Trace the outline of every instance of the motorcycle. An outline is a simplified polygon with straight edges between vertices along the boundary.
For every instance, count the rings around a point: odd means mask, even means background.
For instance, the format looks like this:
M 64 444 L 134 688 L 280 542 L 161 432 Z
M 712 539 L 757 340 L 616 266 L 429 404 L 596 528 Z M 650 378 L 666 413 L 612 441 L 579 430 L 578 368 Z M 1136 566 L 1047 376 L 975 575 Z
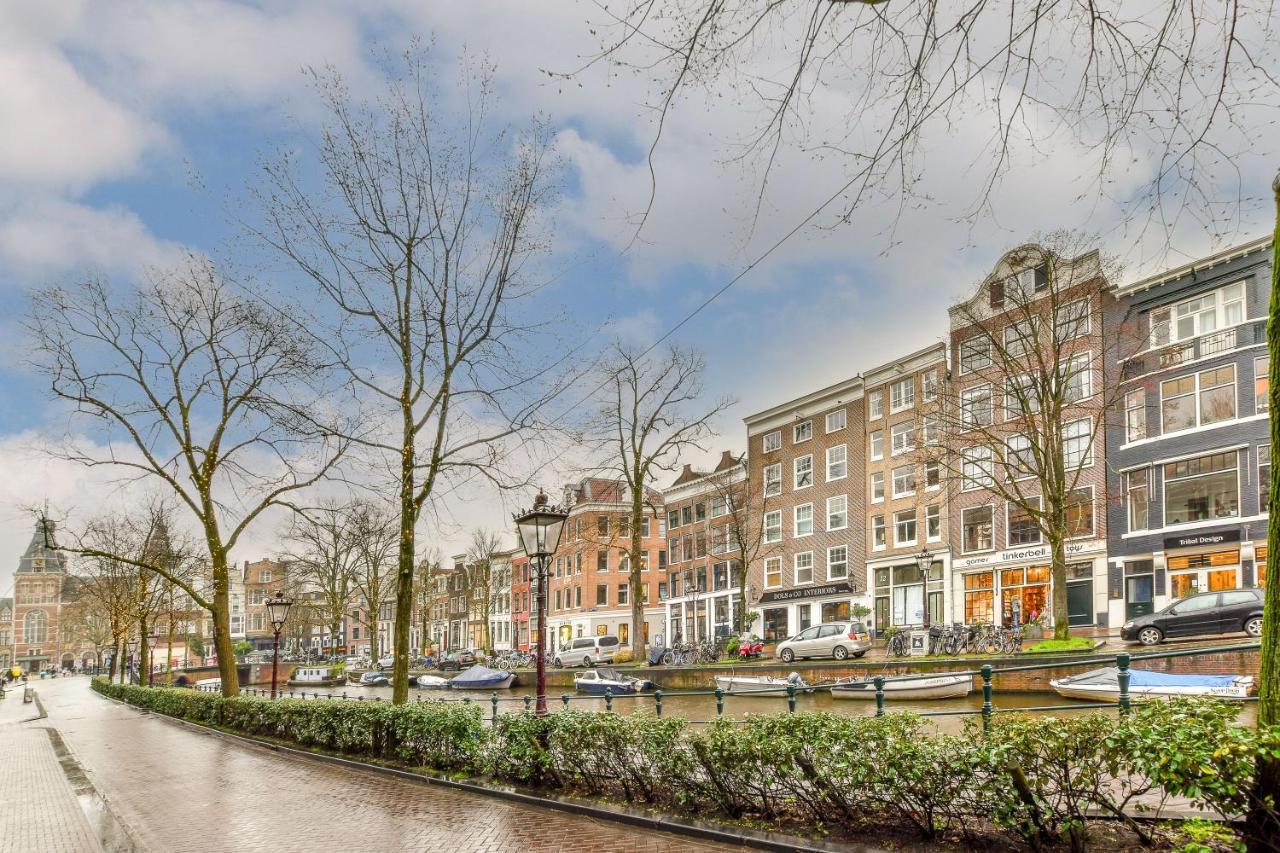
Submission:
M 744 660 L 757 659 L 762 657 L 764 648 L 764 641 L 758 638 L 744 638 L 739 644 L 737 653 L 739 660 Z

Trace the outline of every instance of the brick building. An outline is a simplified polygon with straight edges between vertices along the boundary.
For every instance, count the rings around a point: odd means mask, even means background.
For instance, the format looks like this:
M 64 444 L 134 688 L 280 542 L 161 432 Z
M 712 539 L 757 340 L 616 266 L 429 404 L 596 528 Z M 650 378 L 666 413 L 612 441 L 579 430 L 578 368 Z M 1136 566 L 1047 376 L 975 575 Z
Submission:
M 53 521 L 38 522 L 28 545 L 20 559 L 14 578 L 14 595 L 12 600 L 0 600 L 0 617 L 8 612 L 8 619 L 0 618 L 0 632 L 5 642 L 0 650 L 0 665 L 18 665 L 28 672 L 50 667 L 72 668 L 81 665 L 80 650 L 75 643 L 62 636 L 60 618 L 63 606 L 74 595 L 74 579 L 68 576 L 66 555 L 47 546 L 46 542 L 54 542 Z
M 528 651 L 531 647 L 532 636 L 536 631 L 536 621 L 531 615 L 533 606 L 529 559 L 518 549 L 511 559 L 511 608 L 512 648 Z
M 257 651 L 270 651 L 273 645 L 274 635 L 265 604 L 276 592 L 282 590 L 286 580 L 286 564 L 270 559 L 263 559 L 254 562 L 246 561 L 241 574 L 243 583 L 245 605 L 243 622 L 245 639 Z

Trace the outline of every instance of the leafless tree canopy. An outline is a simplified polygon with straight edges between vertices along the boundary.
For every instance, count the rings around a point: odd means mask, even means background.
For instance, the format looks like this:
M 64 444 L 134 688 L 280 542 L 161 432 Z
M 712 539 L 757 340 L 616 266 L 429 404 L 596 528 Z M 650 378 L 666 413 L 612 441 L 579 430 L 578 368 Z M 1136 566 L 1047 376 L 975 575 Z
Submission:
M 926 131 L 946 131 L 977 115 L 985 123 L 986 151 L 975 163 L 948 163 L 948 168 L 968 168 L 981 180 L 974 211 L 981 211 L 1019 149 L 1039 154 L 1050 141 L 1063 140 L 1090 154 L 1089 173 L 1081 175 L 1081 193 L 1123 201 L 1158 227 L 1171 228 L 1181 216 L 1197 217 L 1210 227 L 1231 227 L 1247 194 L 1238 184 L 1235 198 L 1221 198 L 1215 187 L 1237 183 L 1233 155 L 1247 151 L 1259 134 L 1274 132 L 1273 112 L 1280 103 L 1273 5 L 1269 0 L 1228 0 L 1217 5 L 1178 0 L 1161 3 L 1099 3 L 1092 0 L 962 0 L 769 0 L 749 3 L 720 0 L 602 0 L 593 31 L 601 34 L 601 52 L 589 64 L 609 62 L 652 79 L 659 130 L 685 96 L 707 89 L 758 119 L 740 153 L 762 158 L 766 184 L 770 166 L 787 145 L 845 159 L 848 181 L 832 199 L 832 212 L 848 217 L 870 194 L 916 202 L 916 183 L 927 167 L 918 144 Z M 1130 171 L 1139 159 L 1153 162 L 1136 187 Z
M 468 599 L 477 609 L 482 624 L 483 638 L 482 648 L 491 653 L 493 649 L 493 638 L 491 634 L 491 616 L 496 597 L 500 592 L 495 586 L 495 564 L 502 549 L 502 540 L 498 534 L 482 529 L 474 529 L 466 556 L 465 573 Z
M 371 656 L 376 661 L 384 651 L 380 649 L 378 626 L 383 606 L 396 601 L 398 593 L 397 578 L 397 556 L 400 543 L 400 524 L 398 514 L 392 505 L 370 501 L 360 501 L 347 508 L 349 531 L 353 543 L 354 569 L 353 579 L 355 596 L 362 600 L 359 619 L 366 629 L 371 642 Z
M 290 567 L 289 577 L 297 580 L 300 590 L 316 621 L 328 628 L 331 646 L 336 646 L 342 623 L 354 596 L 359 558 L 356 521 L 351 507 L 334 500 L 327 500 L 314 507 L 301 508 L 293 516 L 286 534 Z

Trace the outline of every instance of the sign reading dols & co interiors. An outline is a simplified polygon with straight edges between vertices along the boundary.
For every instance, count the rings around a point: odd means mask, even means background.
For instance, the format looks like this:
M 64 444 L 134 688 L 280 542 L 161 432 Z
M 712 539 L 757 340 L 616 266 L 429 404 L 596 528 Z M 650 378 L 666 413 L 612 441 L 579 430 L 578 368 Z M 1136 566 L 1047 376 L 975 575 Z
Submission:
M 853 589 L 848 582 L 837 583 L 764 593 L 759 600 L 761 604 L 822 597 L 843 594 L 853 594 Z

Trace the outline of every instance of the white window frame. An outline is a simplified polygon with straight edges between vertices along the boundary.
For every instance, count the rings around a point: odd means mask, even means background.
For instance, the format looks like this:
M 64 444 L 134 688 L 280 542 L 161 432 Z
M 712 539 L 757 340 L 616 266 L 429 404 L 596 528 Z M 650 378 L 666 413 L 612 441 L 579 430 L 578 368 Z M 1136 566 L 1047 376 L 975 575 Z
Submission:
M 799 504 L 793 508 L 793 538 L 803 538 L 813 535 L 815 530 L 813 512 L 814 505 L 811 503 Z M 808 532 L 801 532 L 801 515 L 802 511 L 807 511 L 807 518 Z
M 796 586 L 809 586 L 815 584 L 815 572 L 814 551 L 805 551 L 793 554 L 793 584 Z M 809 580 L 803 582 L 799 578 L 799 573 L 801 569 L 800 563 L 802 558 L 807 558 L 808 562 Z
M 883 392 L 877 389 L 869 392 L 867 396 L 868 404 L 868 420 L 872 420 L 877 419 L 883 416 Z
M 926 415 L 921 419 L 920 430 L 920 441 L 926 446 L 930 446 L 937 445 L 940 441 L 940 434 L 941 430 L 940 417 L 935 414 Z
M 770 557 L 765 560 L 764 569 L 764 585 L 766 589 L 775 589 L 783 586 L 783 578 L 782 561 L 780 557 Z M 770 577 L 776 578 L 775 582 L 770 583 Z
M 781 467 L 782 467 L 780 462 L 763 467 L 763 493 L 764 497 L 773 497 L 781 495 L 783 489 Z M 771 473 L 775 475 L 771 478 Z
M 938 394 L 938 387 L 937 368 L 921 374 L 921 396 L 922 402 L 931 402 L 937 398 Z
M 782 541 L 783 536 L 782 531 L 782 526 L 781 509 L 764 513 L 764 519 L 762 525 L 762 538 L 765 544 L 774 544 Z M 776 518 L 776 523 L 770 522 Z M 773 531 L 774 535 L 770 536 Z
M 1269 412 L 1269 375 L 1270 355 L 1265 354 L 1253 357 L 1253 366 L 1254 382 L 1253 393 L 1255 414 L 1263 414 Z M 1268 392 L 1263 394 L 1260 399 L 1257 391 L 1259 379 L 1265 379 L 1268 383 Z M 1260 365 L 1263 369 L 1260 373 Z
M 990 447 L 975 447 L 965 449 L 961 452 L 962 462 L 961 472 L 962 476 L 961 491 L 974 491 L 988 488 L 994 484 L 994 455 Z M 983 460 L 986 464 L 986 473 L 979 479 L 966 472 L 966 468 L 971 465 L 979 466 L 980 473 Z
M 825 430 L 827 434 L 843 429 L 847 427 L 847 410 L 842 407 L 826 414 L 825 419 Z M 833 426 L 833 418 L 837 418 L 837 425 Z
M 1025 319 L 1012 322 L 1002 330 L 1003 349 L 1006 355 L 1011 358 L 1020 358 L 1030 352 L 1036 341 L 1037 330 L 1034 316 Z M 1021 327 L 1030 325 L 1030 328 L 1026 334 L 1020 334 Z
M 848 495 L 836 495 L 826 498 L 826 530 L 833 531 L 847 529 L 849 513 L 848 510 Z M 833 514 L 837 514 L 841 516 L 843 520 L 839 525 L 832 525 L 832 518 Z M 833 502 L 840 502 L 840 507 L 837 513 L 833 508 Z
M 846 544 L 827 547 L 827 559 L 826 566 L 827 580 L 844 580 L 848 578 L 849 574 L 849 548 Z M 832 572 L 833 561 L 832 556 L 835 551 L 843 551 L 843 559 L 837 563 L 844 566 L 843 573 L 837 575 Z
M 1230 524 L 1234 519 L 1237 524 L 1244 514 L 1242 494 L 1245 484 L 1243 467 L 1240 462 L 1239 449 L 1210 450 L 1167 462 L 1157 463 L 1161 469 L 1160 484 L 1160 524 L 1165 527 L 1180 527 L 1187 524 L 1200 524 L 1215 523 Z M 1169 509 L 1168 492 L 1170 480 L 1166 475 L 1164 469 L 1165 465 L 1221 454 L 1230 454 L 1235 460 L 1234 470 L 1236 474 L 1237 485 L 1236 494 L 1236 515 L 1206 520 L 1169 523 L 1168 518 Z M 1172 482 L 1194 479 L 1206 475 L 1197 475 L 1193 477 L 1176 477 Z
M 892 474 L 892 495 L 894 499 L 913 496 L 916 494 L 917 486 L 915 479 L 915 470 L 913 465 L 907 465 L 893 469 Z M 905 472 L 902 476 L 909 479 L 911 484 L 911 488 L 899 491 L 899 476 L 900 472 Z
M 1021 480 L 1035 476 L 1034 470 L 1021 470 L 1019 464 L 1013 461 L 1017 451 L 1023 449 L 1030 455 L 1031 443 L 1029 436 L 1020 433 L 1008 436 L 1005 440 L 1005 458 L 1004 465 L 1007 476 L 1011 480 Z M 1016 448 L 1015 443 L 1026 442 L 1025 448 Z M 1033 457 L 1029 463 L 1029 467 L 1034 465 Z
M 887 534 L 885 526 L 885 516 L 881 514 L 871 516 L 871 542 L 873 551 L 882 551 L 887 549 Z M 883 542 L 877 544 L 877 530 L 880 534 Z
M 813 454 L 807 454 L 802 456 L 796 457 L 793 461 L 793 491 L 798 491 L 804 489 L 810 488 L 814 485 Z M 809 476 L 809 483 L 805 485 L 800 485 L 800 481 L 802 473 L 801 463 L 807 461 L 807 472 Z
M 893 512 L 895 547 L 913 546 L 917 544 L 919 535 L 919 520 L 916 506 Z M 900 529 L 899 525 L 904 523 L 906 519 L 900 520 L 899 516 L 910 514 L 909 520 L 914 534 L 908 539 L 900 538 L 899 533 Z
M 991 384 L 982 384 L 963 390 L 960 395 L 961 417 L 961 428 L 966 430 L 992 426 L 994 422 L 994 394 Z M 979 399 L 981 394 L 985 394 L 987 402 L 987 421 L 983 423 L 973 417 L 971 409 L 973 401 Z
M 1091 418 L 1079 418 L 1063 424 L 1060 442 L 1063 449 L 1063 465 L 1070 471 L 1078 471 L 1092 466 L 1094 462 L 1093 442 L 1093 424 Z M 1073 464 L 1068 457 L 1067 448 L 1067 441 L 1081 438 L 1087 441 L 1083 456 L 1079 462 Z M 1067 430 L 1080 425 L 1084 425 L 1084 436 L 1074 436 L 1068 437 Z
M 960 515 L 959 535 L 960 541 L 958 545 L 962 554 L 977 554 L 995 551 L 996 542 L 995 519 L 995 503 L 988 503 L 962 508 Z M 991 547 L 970 550 L 965 547 L 965 512 L 989 508 L 991 521 Z
M 1098 509 L 1096 498 L 1096 491 L 1093 485 L 1078 486 L 1071 492 L 1088 490 L 1090 496 L 1089 500 L 1091 516 L 1090 528 L 1089 533 L 1066 537 L 1070 540 L 1080 540 L 1094 538 L 1097 534 Z M 1237 477 L 1237 492 L 1239 489 L 1239 477 Z M 1238 497 L 1237 507 L 1240 506 Z
M 941 508 L 941 504 L 930 504 L 925 506 L 925 529 L 927 542 L 937 542 L 942 540 L 942 531 Z M 936 521 L 937 525 L 937 533 L 930 533 L 930 521 Z
M 884 432 L 881 430 L 876 430 L 868 434 L 869 452 L 869 459 L 873 461 L 878 461 L 884 459 L 884 451 L 883 442 Z
M 1133 442 L 1147 438 L 1147 420 L 1145 388 L 1140 387 L 1126 392 L 1124 400 L 1124 426 L 1126 442 Z M 1137 419 L 1136 424 L 1141 430 L 1135 429 L 1135 415 Z
M 894 425 L 890 428 L 891 446 L 891 456 L 897 456 L 912 452 L 916 449 L 916 424 L 912 421 L 906 421 Z M 901 444 L 899 440 L 902 436 Z
M 1072 356 L 1068 361 L 1064 375 L 1064 385 L 1063 392 L 1065 404 L 1077 404 L 1093 396 L 1093 374 L 1092 353 L 1086 352 Z M 1069 392 L 1072 378 L 1077 375 L 1083 375 L 1083 393 L 1077 398 L 1070 398 Z M 1084 362 L 1083 367 L 1079 369 L 1075 368 L 1078 362 Z
M 813 436 L 812 420 L 806 420 L 793 425 L 793 444 L 799 444 L 811 440 Z
M 1069 341 L 1089 334 L 1091 330 L 1092 312 L 1089 297 L 1083 297 L 1063 304 L 1058 309 L 1055 324 L 1054 336 L 1060 341 Z M 1072 317 L 1071 313 L 1075 307 L 1084 305 L 1083 325 L 1068 337 L 1063 336 L 1064 320 L 1070 322 L 1076 322 L 1076 318 Z
M 870 476 L 870 503 L 880 503 L 884 501 L 885 497 L 885 477 L 884 472 L 873 472 Z
M 1240 372 L 1235 362 L 1228 362 L 1214 367 L 1208 367 L 1186 374 L 1163 379 L 1158 383 L 1160 416 L 1161 436 L 1169 435 L 1188 434 L 1194 431 L 1219 426 L 1240 420 Z M 1201 399 L 1204 390 L 1201 384 L 1201 377 L 1203 373 L 1215 371 L 1225 367 L 1231 367 L 1233 376 L 1232 385 L 1234 390 L 1232 396 L 1235 408 L 1234 416 L 1208 423 L 1203 422 Z M 1165 396 L 1163 392 L 1164 384 L 1188 378 L 1194 379 L 1194 389 L 1192 393 L 1194 400 L 1195 419 L 1193 425 L 1173 430 L 1167 430 L 1164 420 L 1164 406 Z
M 1009 376 L 1006 380 L 1004 390 L 1004 418 L 1006 422 L 1038 413 L 1041 407 L 1038 391 L 1032 378 L 1029 374 L 1021 374 L 1014 376 Z M 1033 407 L 1029 410 L 1022 409 L 1015 395 L 1011 393 L 1013 383 L 1026 384 L 1025 393 Z
M 941 488 L 941 466 L 939 461 L 927 461 L 924 466 L 924 475 L 925 491 L 939 491 Z M 928 482 L 930 469 L 936 470 L 938 477 L 938 483 L 934 485 L 929 485 Z
M 890 384 L 890 414 L 897 413 L 915 407 L 915 379 L 914 375 L 896 381 Z
M 830 482 L 843 479 L 847 477 L 848 466 L 847 447 L 844 443 L 830 447 L 826 449 L 826 482 Z M 833 465 L 840 465 L 840 473 L 832 475 Z M 838 451 L 842 457 L 838 460 L 833 460 L 833 451 Z
M 1152 349 L 1195 339 L 1203 335 L 1217 333 L 1249 321 L 1247 280 L 1240 280 L 1150 311 L 1148 315 L 1149 323 L 1149 342 Z M 1178 312 L 1180 308 L 1202 300 L 1212 296 L 1213 307 L 1203 307 L 1198 311 L 1188 315 L 1192 320 L 1193 329 L 1191 334 L 1183 335 L 1179 333 Z M 1240 319 L 1235 322 L 1227 322 L 1227 306 L 1240 304 Z M 1214 329 L 1201 329 L 1201 320 L 1209 311 L 1213 311 Z M 1227 299 L 1227 291 L 1238 288 L 1238 297 Z M 1164 329 L 1163 335 L 1158 331 L 1162 325 Z
M 1014 507 L 1014 502 L 1010 501 L 1005 501 L 1005 532 L 1006 546 L 1010 549 L 1028 547 L 1035 547 L 1044 544 L 1044 532 L 1037 524 L 1037 532 L 1038 538 L 1036 542 L 1016 544 L 1011 541 L 1011 527 L 1010 523 L 1012 510 Z M 1034 496 L 1025 496 L 1026 500 L 1034 499 L 1042 503 L 1042 498 L 1038 495 Z
M 964 375 L 989 368 L 993 362 L 991 356 L 991 340 L 983 334 L 978 334 L 959 342 L 957 360 L 959 364 L 959 374 Z M 977 356 L 981 356 L 986 362 L 975 366 L 970 365 L 966 356 L 967 352 Z
M 1127 532 L 1151 530 L 1152 514 L 1152 490 L 1153 466 L 1144 466 L 1122 472 L 1122 490 Z M 1146 483 L 1142 487 L 1146 493 L 1146 523 L 1141 526 L 1135 526 L 1134 521 L 1132 495 L 1134 488 L 1131 482 L 1132 475 L 1139 472 L 1146 472 Z
M 762 451 L 766 453 L 773 452 L 781 449 L 782 445 L 781 430 L 774 430 L 764 435 L 762 439 Z

